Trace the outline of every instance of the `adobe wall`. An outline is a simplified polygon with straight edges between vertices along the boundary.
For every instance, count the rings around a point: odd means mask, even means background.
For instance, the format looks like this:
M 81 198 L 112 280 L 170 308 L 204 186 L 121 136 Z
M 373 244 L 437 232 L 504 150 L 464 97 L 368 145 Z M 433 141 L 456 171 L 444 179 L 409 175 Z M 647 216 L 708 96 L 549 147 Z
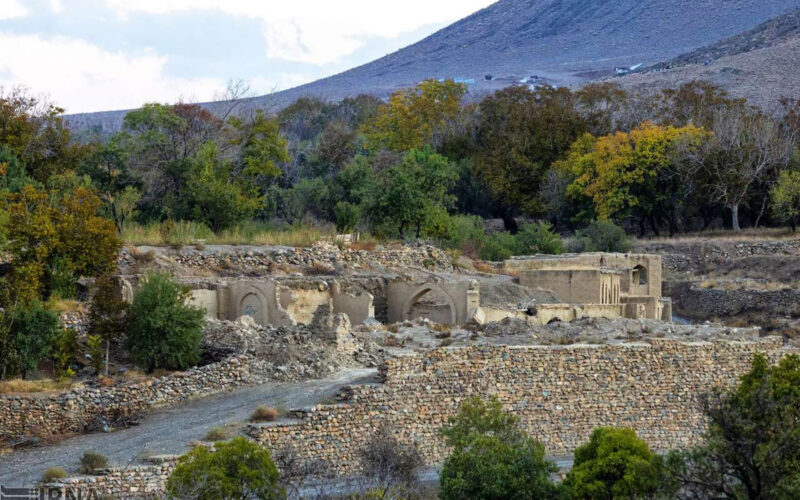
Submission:
M 573 304 L 618 304 L 620 295 L 620 274 L 597 269 L 575 269 L 573 270 L 527 270 L 520 272 L 519 281 L 522 286 L 545 288 L 554 292 L 563 302 Z
M 688 343 L 654 338 L 649 344 L 444 348 L 426 353 L 388 360 L 383 370 L 384 385 L 351 387 L 347 390 L 348 404 L 318 406 L 308 410 L 294 411 L 300 420 L 292 423 L 253 424 L 248 427 L 249 435 L 272 450 L 292 445 L 304 460 L 324 459 L 338 475 L 358 474 L 358 452 L 372 433 L 384 423 L 390 424 L 402 442 L 417 444 L 428 466 L 440 464 L 448 452 L 438 436 L 438 431 L 466 397 L 496 395 L 507 409 L 519 417 L 524 428 L 544 445 L 550 454 L 568 454 L 587 439 L 594 428 L 603 425 L 631 427 L 657 451 L 690 446 L 701 438 L 706 424 L 699 397 L 715 386 L 732 384 L 748 370 L 754 352 L 764 352 L 774 359 L 782 354 L 780 338 L 768 338 L 755 342 L 711 342 Z
M 474 280 L 448 281 L 431 281 L 423 283 L 398 279 L 389 282 L 387 286 L 387 299 L 388 303 L 387 318 L 390 323 L 412 319 L 412 308 L 429 293 L 433 293 L 445 300 L 448 312 L 434 311 L 437 317 L 447 321 L 439 321 L 445 324 L 463 324 L 470 320 L 475 314 L 480 306 L 480 296 L 479 283 Z
M 505 261 L 503 267 L 506 272 L 520 272 L 528 270 L 546 270 L 597 269 L 603 268 L 632 270 L 635 266 L 643 266 L 647 272 L 647 283 L 643 285 L 631 282 L 631 272 L 621 274 L 621 291 L 630 295 L 649 295 L 657 298 L 661 298 L 662 268 L 662 260 L 660 255 L 643 254 L 603 253 L 597 252 L 595 253 L 588 253 L 553 255 L 540 255 L 515 257 Z

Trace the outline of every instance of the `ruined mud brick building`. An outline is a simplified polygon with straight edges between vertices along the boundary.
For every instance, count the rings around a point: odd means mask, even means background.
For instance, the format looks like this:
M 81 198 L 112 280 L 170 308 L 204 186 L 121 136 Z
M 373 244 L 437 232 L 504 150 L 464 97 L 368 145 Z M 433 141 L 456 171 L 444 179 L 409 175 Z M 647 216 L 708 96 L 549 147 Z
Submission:
M 431 273 L 414 277 L 375 273 L 329 277 L 312 276 L 225 278 L 180 278 L 191 290 L 192 302 L 205 309 L 209 318 L 231 320 L 247 315 L 262 325 L 280 326 L 311 323 L 316 311 L 323 305 L 335 314 L 346 314 L 353 325 L 372 319 L 392 323 L 418 318 L 426 318 L 445 325 L 460 325 L 472 320 L 483 323 L 512 318 L 523 319 L 533 324 L 545 324 L 552 321 L 569 321 L 585 317 L 671 320 L 671 300 L 661 296 L 661 258 L 655 255 L 596 253 L 516 257 L 504 262 L 503 272 L 519 275 L 519 283 L 524 286 L 552 291 L 557 300 L 548 303 L 481 305 L 479 282 L 468 275 Z M 139 276 L 120 276 L 123 297 L 131 298 Z

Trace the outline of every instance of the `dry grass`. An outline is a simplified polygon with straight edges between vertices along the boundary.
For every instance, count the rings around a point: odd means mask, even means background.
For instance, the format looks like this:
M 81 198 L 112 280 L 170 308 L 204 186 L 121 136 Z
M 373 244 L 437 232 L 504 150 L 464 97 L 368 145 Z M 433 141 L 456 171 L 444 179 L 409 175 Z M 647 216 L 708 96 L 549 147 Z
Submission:
M 71 313 L 80 312 L 82 309 L 82 305 L 79 301 L 72 299 L 63 299 L 53 296 L 47 302 L 48 307 L 52 310 L 58 313 Z
M 262 405 L 258 406 L 251 416 L 250 419 L 251 422 L 272 422 L 276 420 L 280 414 L 279 410 L 268 406 Z
M 214 442 L 227 440 L 230 436 L 230 431 L 224 427 L 220 426 L 211 429 L 204 435 L 204 440 L 208 442 Z
M 64 468 L 60 467 L 48 467 L 42 475 L 41 482 L 45 483 L 49 483 L 59 479 L 64 479 L 68 477 L 66 472 Z
M 306 226 L 295 226 L 284 229 L 278 229 L 265 224 L 247 223 L 215 233 L 202 224 L 185 221 L 168 221 L 163 223 L 151 223 L 146 225 L 128 224 L 123 227 L 121 236 L 124 242 L 133 245 L 149 245 L 158 246 L 169 245 L 177 248 L 187 245 L 204 246 L 209 244 L 226 245 L 250 244 L 257 245 L 271 245 L 305 247 L 322 240 L 334 240 L 335 232 L 331 230 Z
M 737 232 L 726 229 L 720 229 L 686 233 L 672 237 L 667 236 L 639 239 L 635 239 L 634 242 L 646 243 L 650 242 L 669 243 L 691 243 L 700 240 L 706 240 L 710 242 L 726 242 L 749 241 L 784 239 L 790 239 L 798 237 L 797 233 L 792 233 L 790 229 L 786 228 L 747 228 Z
M 361 251 L 374 251 L 377 246 L 377 241 L 369 239 L 363 239 L 356 242 L 351 243 L 348 247 L 352 250 Z
M 800 282 L 795 281 L 786 283 L 748 279 L 730 280 L 714 280 L 710 279 L 700 282 L 697 286 L 702 289 L 711 289 L 729 291 L 751 290 L 766 291 L 778 291 L 790 289 L 796 289 L 800 288 Z
M 335 268 L 332 266 L 330 264 L 318 261 L 314 261 L 311 265 L 306 267 L 303 272 L 306 275 L 331 275 L 336 273 Z
M 48 379 L 38 380 L 33 380 L 11 379 L 13 380 L 0 381 L 0 394 L 20 394 L 31 393 L 54 392 L 61 392 L 79 386 L 68 379 L 60 381 L 56 381 Z

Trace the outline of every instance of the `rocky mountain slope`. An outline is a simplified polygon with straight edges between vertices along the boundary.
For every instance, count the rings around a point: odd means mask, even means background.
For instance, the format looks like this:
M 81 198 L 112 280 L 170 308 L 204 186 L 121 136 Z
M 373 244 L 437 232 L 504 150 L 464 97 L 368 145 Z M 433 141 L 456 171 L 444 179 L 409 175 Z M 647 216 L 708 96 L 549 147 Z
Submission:
M 750 29 L 759 24 L 800 6 L 800 0 L 501 0 L 496 3 L 463 19 L 412 45 L 375 61 L 328 78 L 267 96 L 252 98 L 245 102 L 245 108 L 269 106 L 279 108 L 302 96 L 313 95 L 328 99 L 337 99 L 362 93 L 369 93 L 382 97 L 399 88 L 407 87 L 427 78 L 461 78 L 470 82 L 470 92 L 477 94 L 509 85 L 536 74 L 547 82 L 560 85 L 573 84 L 612 74 L 614 66 L 643 63 L 650 65 L 664 61 Z M 124 111 L 71 115 L 69 121 L 75 128 L 93 128 L 101 132 L 113 131 L 120 126 Z

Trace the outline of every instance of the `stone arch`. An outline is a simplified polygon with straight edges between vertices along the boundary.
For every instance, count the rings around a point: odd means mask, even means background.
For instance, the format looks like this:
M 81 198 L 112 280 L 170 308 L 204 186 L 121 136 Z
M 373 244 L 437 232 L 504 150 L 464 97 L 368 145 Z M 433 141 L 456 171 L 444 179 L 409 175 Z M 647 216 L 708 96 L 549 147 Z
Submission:
M 637 285 L 647 285 L 648 281 L 648 275 L 647 268 L 642 265 L 637 265 L 633 268 L 632 275 L 632 284 Z
M 266 300 L 261 292 L 253 288 L 251 288 L 244 293 L 238 303 L 237 317 L 247 316 L 251 316 L 258 325 L 264 325 L 268 322 L 267 305 Z
M 425 284 L 416 289 L 411 295 L 404 305 L 402 318 L 405 320 L 412 319 L 409 318 L 412 307 L 425 295 L 430 292 L 438 292 L 446 299 L 450 312 L 450 324 L 453 325 L 457 324 L 457 316 L 456 305 L 450 294 L 440 287 L 435 285 Z
M 560 318 L 560 317 L 556 316 L 552 318 L 547 322 L 548 326 L 549 324 L 560 323 L 564 321 Z

